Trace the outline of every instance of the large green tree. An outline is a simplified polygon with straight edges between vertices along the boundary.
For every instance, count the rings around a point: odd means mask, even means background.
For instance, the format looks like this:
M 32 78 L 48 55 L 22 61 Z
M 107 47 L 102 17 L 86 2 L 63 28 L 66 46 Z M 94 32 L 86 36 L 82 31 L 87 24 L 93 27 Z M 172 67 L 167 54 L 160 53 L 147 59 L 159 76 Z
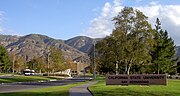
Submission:
M 129 74 L 132 66 L 137 65 L 141 65 L 148 64 L 151 60 L 150 50 L 152 47 L 154 43 L 153 36 L 154 34 L 150 24 L 148 23 L 147 19 L 148 19 L 143 13 L 136 9 L 134 9 L 130 7 L 126 7 L 122 9 L 122 10 L 113 20 L 115 23 L 115 28 L 110 36 L 107 37 L 101 41 L 97 43 L 97 48 L 99 55 L 100 64 L 101 66 L 99 67 L 104 68 L 107 62 L 108 64 L 108 66 L 113 66 L 113 72 L 115 71 L 117 71 L 115 72 L 124 70 L 124 74 L 125 73 Z M 114 70 L 117 69 L 118 67 L 118 70 Z
M 176 47 L 174 43 L 173 39 L 168 36 L 168 32 L 167 31 L 162 29 L 161 27 L 161 23 L 159 19 L 157 17 L 155 28 L 154 30 L 156 34 L 155 33 L 155 38 L 154 38 L 156 42 L 155 47 L 154 45 L 154 50 L 152 52 L 152 71 L 158 74 L 161 73 L 161 74 L 164 73 L 175 73 L 175 69 L 176 69 L 174 65 L 175 65 L 176 58 L 175 57 L 175 49 Z
M 59 49 L 55 47 L 50 47 L 49 51 L 48 55 L 49 53 L 48 59 L 47 57 L 48 61 L 48 70 L 52 72 L 62 71 L 65 70 L 65 66 L 66 68 L 64 61 L 64 59 L 62 55 L 62 51 Z
M 34 58 L 29 61 L 28 63 L 27 61 L 28 68 L 35 70 L 35 72 L 40 72 L 38 73 L 45 72 L 46 68 L 45 70 L 45 62 L 42 61 L 44 61 L 42 57 L 36 57 L 38 58 Z
M 5 47 L 1 46 L 0 47 L 0 72 L 5 72 L 10 71 L 11 67 L 12 64 L 11 64 L 8 54 L 8 52 Z

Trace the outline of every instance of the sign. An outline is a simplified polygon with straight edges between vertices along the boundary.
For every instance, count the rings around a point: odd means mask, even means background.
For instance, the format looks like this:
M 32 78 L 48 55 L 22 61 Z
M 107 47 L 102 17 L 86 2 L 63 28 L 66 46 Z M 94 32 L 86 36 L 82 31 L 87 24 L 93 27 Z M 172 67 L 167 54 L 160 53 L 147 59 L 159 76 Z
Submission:
M 106 75 L 106 85 L 167 85 L 167 78 L 165 74 L 139 74 L 127 75 L 123 74 L 117 75 L 108 75 L 110 74 Z

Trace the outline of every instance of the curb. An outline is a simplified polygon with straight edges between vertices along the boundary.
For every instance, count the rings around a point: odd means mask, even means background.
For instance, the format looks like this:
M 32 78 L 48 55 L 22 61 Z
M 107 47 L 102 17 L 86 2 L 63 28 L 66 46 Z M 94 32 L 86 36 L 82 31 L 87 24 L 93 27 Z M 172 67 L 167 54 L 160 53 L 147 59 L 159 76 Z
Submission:
M 87 86 L 87 90 L 92 94 L 90 95 L 94 96 L 92 92 L 90 91 L 88 87 Z
M 46 80 L 42 81 L 44 80 L 36 81 L 24 82 L 18 82 L 6 83 L 0 83 L 0 85 L 8 85 L 17 84 L 28 83 L 26 84 L 31 83 L 37 83 L 46 82 L 57 81 L 57 79 L 53 80 Z
M 92 93 L 92 91 L 91 92 L 89 88 L 90 86 L 89 87 L 87 87 L 87 90 L 91 93 L 92 96 L 94 96 L 94 94 Z M 98 80 L 95 84 L 99 82 Z M 91 86 L 93 86 L 91 85 Z M 94 85 L 94 84 L 93 85 Z

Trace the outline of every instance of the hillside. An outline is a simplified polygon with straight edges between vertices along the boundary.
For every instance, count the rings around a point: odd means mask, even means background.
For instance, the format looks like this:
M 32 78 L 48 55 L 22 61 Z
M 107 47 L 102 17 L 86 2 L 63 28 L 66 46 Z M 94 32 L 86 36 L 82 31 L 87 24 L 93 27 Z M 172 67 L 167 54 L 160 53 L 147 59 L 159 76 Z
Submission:
M 94 42 L 102 39 L 93 39 L 89 37 L 83 36 L 78 36 L 67 40 L 55 39 L 49 37 L 44 35 L 36 34 L 28 34 L 30 35 L 22 36 L 18 36 L 4 35 L 0 35 L 0 45 L 5 46 L 10 53 L 12 52 L 16 52 L 16 55 L 24 56 L 27 59 L 25 60 L 29 60 L 35 57 L 44 56 L 45 56 L 47 52 L 47 48 L 51 46 L 54 46 L 62 50 L 64 58 L 66 59 L 77 60 L 77 58 L 81 59 L 83 63 L 84 62 L 89 62 L 89 60 L 88 53 L 93 45 Z M 177 49 L 176 56 L 180 56 L 180 46 L 177 46 L 176 51 Z
M 88 53 L 94 42 L 94 39 L 84 36 L 79 36 L 77 37 L 76 37 L 66 40 L 65 43 L 70 46 L 79 50 L 80 51 L 85 52 L 83 53 Z
M 6 46 L 14 42 L 19 41 L 17 40 L 21 37 L 19 36 L 4 35 L 0 35 L 0 45 Z
M 65 44 L 63 40 L 58 40 L 51 38 L 50 37 L 38 34 L 29 34 L 31 35 L 21 36 L 23 37 L 14 38 L 14 36 L 9 36 L 1 35 L 0 42 L 0 44 L 6 47 L 10 53 L 12 52 L 16 52 L 16 55 L 24 56 L 27 59 L 25 60 L 29 60 L 33 58 L 41 56 L 45 56 L 47 52 L 47 48 L 51 46 L 54 46 L 62 50 L 64 58 L 66 59 L 70 59 L 72 60 L 81 56 L 86 59 L 83 60 L 87 61 L 88 59 L 88 58 L 87 54 L 84 53 L 66 44 Z
M 177 46 L 176 49 L 176 56 L 180 57 L 180 46 Z

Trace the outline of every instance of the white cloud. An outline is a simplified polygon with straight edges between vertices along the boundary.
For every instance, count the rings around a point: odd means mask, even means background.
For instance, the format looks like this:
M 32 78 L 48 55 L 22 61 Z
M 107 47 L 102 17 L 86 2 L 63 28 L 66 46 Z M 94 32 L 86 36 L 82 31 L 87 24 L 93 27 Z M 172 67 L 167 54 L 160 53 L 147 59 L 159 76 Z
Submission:
M 163 29 L 168 31 L 171 38 L 172 37 L 174 40 L 176 45 L 180 45 L 180 38 L 179 40 L 180 34 L 180 5 L 162 5 L 156 3 L 149 5 L 145 6 L 137 7 L 137 9 L 141 10 L 145 15 L 149 17 L 149 22 L 151 22 L 152 26 L 154 26 L 156 18 L 159 18 L 162 24 Z
M 2 11 L 0 11 L 0 33 L 2 33 L 4 31 L 2 27 L 3 16 L 4 12 Z
M 169 32 L 170 36 L 174 39 L 175 43 L 175 44 L 180 45 L 180 9 L 180 5 L 164 5 L 158 4 L 158 2 L 153 1 L 148 4 L 137 7 L 134 7 L 142 11 L 145 15 L 149 17 L 148 19 L 150 23 L 151 23 L 153 27 L 156 19 L 157 18 L 159 18 L 161 21 L 163 29 L 165 29 Z M 113 17 L 117 15 L 121 10 L 124 7 L 121 1 L 122 0 L 114 0 L 113 3 L 107 2 L 105 4 L 102 9 L 101 14 L 95 18 L 89 23 L 91 23 L 90 27 L 86 30 L 85 30 L 84 34 L 89 36 L 97 38 L 104 37 L 110 34 L 111 34 L 113 27 L 114 26 L 112 21 Z M 140 0 L 135 0 L 138 1 L 142 1 Z
M 89 37 L 97 38 L 104 37 L 110 34 L 111 34 L 112 30 L 114 27 L 113 28 L 113 24 L 112 20 L 115 15 L 117 15 L 118 11 L 119 13 L 120 11 L 123 7 L 119 6 L 122 4 L 120 4 L 120 0 L 114 0 L 113 5 L 108 2 L 106 3 L 105 4 L 102 9 L 101 12 L 100 16 L 98 16 L 89 22 L 91 23 L 90 27 L 86 30 L 85 29 L 84 35 L 91 36 Z
M 6 21 L 7 17 L 6 19 L 4 16 L 6 13 L 2 11 L 0 11 L 0 34 L 5 34 L 12 35 L 16 35 L 20 36 L 22 35 L 17 32 L 11 29 L 7 28 L 6 29 L 3 25 L 3 22 Z

